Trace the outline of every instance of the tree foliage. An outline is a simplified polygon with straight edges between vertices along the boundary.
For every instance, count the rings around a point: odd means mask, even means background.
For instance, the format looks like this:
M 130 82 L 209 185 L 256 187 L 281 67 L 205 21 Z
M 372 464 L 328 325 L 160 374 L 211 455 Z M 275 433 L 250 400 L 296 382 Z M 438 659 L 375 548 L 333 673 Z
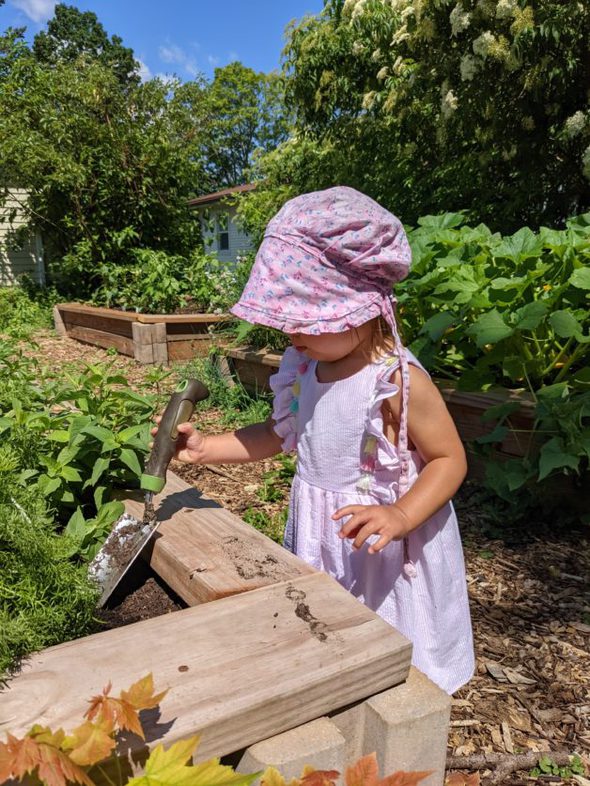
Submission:
M 38 33 L 34 38 L 33 53 L 39 62 L 54 65 L 65 62 L 73 62 L 82 57 L 91 61 L 96 60 L 114 73 L 121 84 L 136 84 L 140 81 L 137 72 L 138 65 L 131 49 L 123 46 L 121 37 L 115 35 L 109 38 L 95 13 L 88 11 L 82 12 L 75 7 L 60 3 L 55 7 L 54 16 L 48 21 L 47 29 Z
M 297 136 L 259 166 L 271 184 L 280 179 L 296 192 L 343 183 L 359 188 L 395 210 L 406 222 L 415 223 L 419 215 L 465 209 L 470 221 L 486 220 L 494 229 L 515 230 L 524 224 L 559 223 L 590 206 L 590 130 L 588 96 L 589 79 L 590 1 L 571 3 L 541 0 L 326 0 L 324 11 L 316 17 L 307 17 L 291 30 L 285 54 L 286 102 L 296 115 Z
M 256 72 L 238 62 L 234 62 L 225 67 L 215 69 L 214 78 L 206 90 L 207 126 L 204 150 L 208 171 L 215 186 L 219 188 L 236 185 L 246 182 L 248 169 L 255 151 L 269 151 L 286 139 L 288 129 L 282 91 L 283 81 L 277 74 Z
M 26 187 L 31 197 L 23 208 L 43 234 L 48 264 L 58 260 L 62 276 L 80 275 L 75 284 L 78 295 L 90 290 L 100 278 L 100 268 L 104 263 L 124 261 L 130 247 L 144 247 L 184 254 L 192 251 L 199 239 L 198 223 L 186 204 L 189 197 L 209 186 L 203 163 L 198 119 L 203 91 L 202 82 L 164 84 L 160 79 L 122 86 L 115 72 L 96 59 L 59 60 L 50 68 L 38 61 L 14 32 L 5 36 L 0 68 L 0 184 Z

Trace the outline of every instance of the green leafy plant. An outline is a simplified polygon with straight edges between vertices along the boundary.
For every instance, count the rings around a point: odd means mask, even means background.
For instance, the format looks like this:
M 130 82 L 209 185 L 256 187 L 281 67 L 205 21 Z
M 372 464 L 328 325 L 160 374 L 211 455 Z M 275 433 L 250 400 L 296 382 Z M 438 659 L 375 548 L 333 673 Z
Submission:
M 402 324 L 412 349 L 435 376 L 457 381 L 458 388 L 485 391 L 497 386 L 522 390 L 535 403 L 534 433 L 521 435 L 530 447 L 525 457 L 498 464 L 491 455 L 494 444 L 501 442 L 512 428 L 509 416 L 518 409 L 518 402 L 508 402 L 490 410 L 486 417 L 497 424 L 490 434 L 478 440 L 481 447 L 488 454 L 487 483 L 507 501 L 519 501 L 518 490 L 559 473 L 581 476 L 587 471 L 590 457 L 590 377 L 587 367 L 590 356 L 590 215 L 571 219 L 564 231 L 542 229 L 536 234 L 526 227 L 505 238 L 483 226 L 466 227 L 461 213 L 420 218 L 419 227 L 409 234 L 413 255 L 413 267 L 410 277 L 398 287 Z
M 565 779 L 569 779 L 574 775 L 584 775 L 585 771 L 584 765 L 579 756 L 575 755 L 572 758 L 570 764 L 560 766 L 553 761 L 550 756 L 545 755 L 539 758 L 538 765 L 532 769 L 529 773 L 531 777 L 536 778 L 545 775 L 553 775 Z
M 96 777 L 116 785 L 101 767 L 114 753 L 118 736 L 123 732 L 130 732 L 146 740 L 140 712 L 158 707 L 168 690 L 155 694 L 151 672 L 115 697 L 110 695 L 111 685 L 107 685 L 101 694 L 92 697 L 83 723 L 67 735 L 62 729 L 55 731 L 36 723 L 22 739 L 8 734 L 6 743 L 0 742 L 0 782 L 12 777 L 22 781 L 30 774 L 47 786 L 64 786 L 71 781 L 89 786 L 94 786 Z M 153 747 L 140 771 L 131 772 L 125 760 L 118 767 L 118 786 L 206 786 L 211 783 L 220 786 L 248 786 L 261 775 L 261 786 L 287 786 L 287 782 L 275 767 L 251 774 L 236 773 L 232 767 L 220 764 L 219 757 L 198 763 L 191 762 L 199 741 L 199 735 L 190 738 L 176 742 L 167 749 L 161 744 Z M 379 778 L 376 754 L 362 757 L 345 772 L 346 786 L 414 786 L 432 772 L 397 772 L 383 779 Z M 289 786 L 334 786 L 340 772 L 316 770 L 311 766 L 306 766 L 301 777 L 289 780 Z
M 96 589 L 88 582 L 86 566 L 71 561 L 72 546 L 68 538 L 59 533 L 50 507 L 34 485 L 22 485 L 17 478 L 20 456 L 5 444 L 0 449 L 0 674 L 6 673 L 15 666 L 19 658 L 42 648 L 84 635 L 94 628 L 93 618 L 97 595 Z
M 13 337 L 22 338 L 30 336 L 34 330 L 50 327 L 52 322 L 51 308 L 58 299 L 57 293 L 51 289 L 45 289 L 38 287 L 28 278 L 22 277 L 18 285 L 7 287 L 0 287 L 0 332 Z
M 82 372 L 67 372 L 58 379 L 15 349 L 0 355 L 0 370 L 12 375 L 8 395 L 0 395 L 0 433 L 18 458 L 17 477 L 20 483 L 34 486 L 55 508 L 58 519 L 64 524 L 74 515 L 70 533 L 75 531 L 85 554 L 90 557 L 111 523 L 118 517 L 116 506 L 106 506 L 114 487 L 135 485 L 141 472 L 142 458 L 146 452 L 151 419 L 156 403 L 155 397 L 142 395 L 129 387 L 126 378 L 112 371 L 112 364 L 87 366 Z M 88 520 L 85 539 L 81 539 L 81 522 Z M 87 541 L 91 532 L 94 540 Z

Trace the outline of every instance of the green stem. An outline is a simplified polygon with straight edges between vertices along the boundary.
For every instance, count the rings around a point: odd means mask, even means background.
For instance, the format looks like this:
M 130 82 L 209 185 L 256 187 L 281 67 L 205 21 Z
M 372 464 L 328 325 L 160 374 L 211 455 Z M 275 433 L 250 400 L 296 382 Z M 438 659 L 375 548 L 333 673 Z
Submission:
M 572 364 L 582 355 L 585 349 L 584 345 L 580 344 L 577 348 L 572 354 L 568 361 L 563 365 L 555 379 L 555 384 L 561 381 L 567 373 Z
M 573 335 L 567 341 L 565 345 L 551 363 L 540 373 L 543 378 L 550 373 L 561 360 L 561 358 L 565 355 L 574 339 Z

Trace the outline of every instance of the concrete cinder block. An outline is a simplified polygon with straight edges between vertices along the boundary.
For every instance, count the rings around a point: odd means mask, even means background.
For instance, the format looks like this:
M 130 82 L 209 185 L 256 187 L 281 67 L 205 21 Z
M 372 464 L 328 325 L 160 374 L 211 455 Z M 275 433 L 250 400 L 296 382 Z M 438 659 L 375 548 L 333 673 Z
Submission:
M 343 709 L 330 713 L 328 717 L 332 721 L 344 738 L 346 742 L 345 755 L 345 763 L 347 766 L 353 763 L 366 753 L 372 751 L 364 751 L 365 727 L 366 701 L 360 701 Z
M 134 355 L 134 359 L 141 363 L 146 364 L 153 363 L 153 356 L 152 325 L 136 322 L 132 322 L 132 329 L 133 345 Z
M 326 717 L 315 720 L 251 746 L 245 751 L 236 768 L 240 773 L 252 773 L 270 766 L 276 767 L 287 780 L 300 776 L 305 765 L 310 764 L 316 769 L 344 771 L 346 760 L 346 741 L 334 723 Z
M 168 364 L 169 359 L 168 354 L 168 348 L 166 342 L 158 342 L 152 344 L 152 348 L 153 362 L 157 364 Z
M 444 783 L 446 751 L 451 703 L 451 698 L 417 669 L 412 667 L 406 682 L 372 697 L 365 702 L 363 753 L 376 752 L 381 776 L 389 775 L 398 770 L 411 771 L 434 770 L 433 774 L 421 782 L 421 786 L 440 786 Z
M 54 324 L 55 330 L 58 336 L 67 336 L 67 330 L 61 313 L 58 307 L 54 305 L 53 310 L 53 314 Z

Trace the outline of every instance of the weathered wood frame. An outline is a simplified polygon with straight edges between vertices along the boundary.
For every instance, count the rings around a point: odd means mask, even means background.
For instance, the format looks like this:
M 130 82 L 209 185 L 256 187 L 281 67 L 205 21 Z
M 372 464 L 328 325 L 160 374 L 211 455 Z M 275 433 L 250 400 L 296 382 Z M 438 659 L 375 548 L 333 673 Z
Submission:
M 405 682 L 410 671 L 411 644 L 406 639 L 326 575 L 319 573 L 170 472 L 167 487 L 154 501 L 161 524 L 143 557 L 193 607 L 53 647 L 32 656 L 0 695 L 0 729 L 20 736 L 35 722 L 69 731 L 79 724 L 89 698 L 111 680 L 115 695 L 147 672 L 153 671 L 157 689 L 170 688 L 160 715 L 152 712 L 144 719 L 147 745 L 168 744 L 200 732 L 199 758 L 225 755 Z M 127 743 L 134 757 L 145 755 L 145 743 L 132 736 Z M 132 515 L 142 514 L 143 506 L 138 498 L 128 497 L 125 506 Z M 256 568 L 247 575 L 240 568 L 252 562 Z
M 142 364 L 166 364 L 175 360 L 183 360 L 208 354 L 211 342 L 210 328 L 228 320 L 228 316 L 224 314 L 185 314 L 175 315 L 145 314 L 92 306 L 76 303 L 61 303 L 54 307 L 54 324 L 58 335 L 68 336 L 77 340 L 105 348 L 115 347 L 119 353 L 132 357 Z

